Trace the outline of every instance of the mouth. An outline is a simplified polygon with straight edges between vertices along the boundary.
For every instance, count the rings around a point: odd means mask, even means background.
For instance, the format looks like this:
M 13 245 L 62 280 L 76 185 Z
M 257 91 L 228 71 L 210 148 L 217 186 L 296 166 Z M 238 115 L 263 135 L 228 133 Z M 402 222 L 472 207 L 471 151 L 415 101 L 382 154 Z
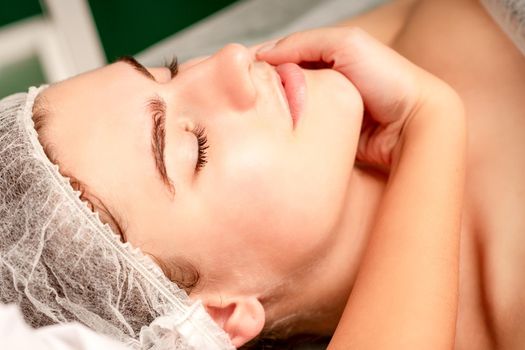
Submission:
M 306 86 L 304 74 L 301 68 L 297 64 L 291 63 L 287 63 L 276 66 L 276 71 L 280 77 L 284 92 L 289 108 L 294 130 L 297 125 L 301 117 L 306 100 Z

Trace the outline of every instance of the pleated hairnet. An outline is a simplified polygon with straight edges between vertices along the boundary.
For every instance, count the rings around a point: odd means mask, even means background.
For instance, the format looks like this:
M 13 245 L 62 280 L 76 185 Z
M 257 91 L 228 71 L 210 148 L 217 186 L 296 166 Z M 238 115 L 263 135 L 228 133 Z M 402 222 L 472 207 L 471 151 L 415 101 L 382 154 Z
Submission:
M 59 172 L 58 167 L 50 162 L 38 140 L 32 118 L 32 109 L 35 98 L 42 88 L 31 88 L 28 93 L 15 94 L 0 101 L 0 299 L 4 304 L 14 302 L 19 305 L 27 322 L 35 327 L 72 321 L 78 321 L 96 331 L 117 339 L 136 349 L 234 349 L 227 335 L 214 323 L 200 302 L 192 302 L 184 291 L 168 280 L 159 267 L 148 257 L 128 243 L 124 243 L 79 199 L 79 195 Z

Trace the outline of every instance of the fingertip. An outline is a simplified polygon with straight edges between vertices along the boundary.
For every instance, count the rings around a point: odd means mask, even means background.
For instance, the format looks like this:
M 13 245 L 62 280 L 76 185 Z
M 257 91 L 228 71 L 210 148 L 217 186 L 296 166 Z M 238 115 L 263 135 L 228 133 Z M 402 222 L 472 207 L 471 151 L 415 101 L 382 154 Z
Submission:
M 256 54 L 259 55 L 263 55 L 268 52 L 272 50 L 275 46 L 276 44 L 275 42 L 271 42 L 262 46 L 257 50 Z
M 267 56 L 268 51 L 262 52 L 257 51 L 255 54 L 256 59 L 261 60 L 265 60 L 267 59 L 266 55 Z

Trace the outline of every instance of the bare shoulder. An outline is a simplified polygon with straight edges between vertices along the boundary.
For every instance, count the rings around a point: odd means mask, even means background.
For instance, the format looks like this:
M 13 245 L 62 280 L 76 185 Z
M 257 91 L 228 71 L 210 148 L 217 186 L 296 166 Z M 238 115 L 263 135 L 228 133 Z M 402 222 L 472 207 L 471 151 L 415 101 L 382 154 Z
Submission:
M 393 0 L 375 8 L 370 11 L 344 21 L 337 24 L 339 25 L 346 26 L 355 26 L 360 27 L 385 44 L 389 45 L 394 42 L 395 38 L 404 26 L 414 5 L 419 1 L 417 0 Z

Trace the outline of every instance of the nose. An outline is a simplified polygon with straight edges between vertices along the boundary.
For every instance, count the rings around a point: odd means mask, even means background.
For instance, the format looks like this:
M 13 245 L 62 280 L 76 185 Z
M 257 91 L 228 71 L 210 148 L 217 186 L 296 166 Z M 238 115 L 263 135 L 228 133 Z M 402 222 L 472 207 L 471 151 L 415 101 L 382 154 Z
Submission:
M 190 61 L 181 65 L 178 79 L 174 79 L 174 83 L 184 87 L 192 91 L 192 97 L 195 98 L 199 95 L 205 99 L 208 104 L 212 104 L 218 107 L 222 104 L 226 104 L 231 108 L 239 110 L 245 110 L 253 107 L 256 99 L 256 91 L 251 76 L 251 66 L 255 56 L 245 47 L 239 44 L 228 44 L 212 56 Z

